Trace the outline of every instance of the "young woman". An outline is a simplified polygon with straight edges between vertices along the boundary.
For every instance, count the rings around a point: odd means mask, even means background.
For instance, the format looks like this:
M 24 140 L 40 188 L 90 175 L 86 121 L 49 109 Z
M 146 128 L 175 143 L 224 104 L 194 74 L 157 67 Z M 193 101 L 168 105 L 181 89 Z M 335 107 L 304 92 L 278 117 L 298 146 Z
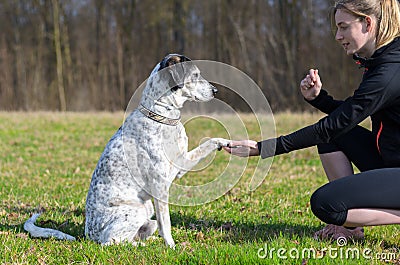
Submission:
M 333 19 L 337 28 L 336 39 L 348 55 L 352 55 L 365 69 L 362 81 L 352 96 L 343 101 L 335 100 L 323 89 L 318 70 L 311 69 L 308 75 L 300 82 L 300 88 L 304 97 L 310 104 L 328 115 L 316 123 L 285 136 L 257 142 L 251 140 L 233 141 L 225 150 L 234 155 L 245 157 L 259 155 L 264 158 L 312 146 L 317 145 L 323 167 L 330 182 L 317 190 L 311 197 L 311 208 L 316 217 L 329 224 L 314 236 L 323 239 L 336 238 L 343 236 L 354 239 L 364 238 L 362 226 L 390 224 L 400 224 L 400 52 L 400 9 L 398 0 L 342 0 L 336 2 L 333 11 Z M 357 125 L 370 115 L 372 122 L 372 132 Z M 358 167 L 361 173 L 354 174 L 351 163 Z

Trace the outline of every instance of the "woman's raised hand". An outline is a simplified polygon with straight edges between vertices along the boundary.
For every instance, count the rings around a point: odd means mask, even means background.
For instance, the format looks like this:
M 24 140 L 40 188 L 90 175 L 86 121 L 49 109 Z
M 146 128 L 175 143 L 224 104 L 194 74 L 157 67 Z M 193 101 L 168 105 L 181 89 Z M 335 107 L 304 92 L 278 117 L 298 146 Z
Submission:
M 311 100 L 315 99 L 319 94 L 322 87 L 322 83 L 317 69 L 310 69 L 309 73 L 300 83 L 300 88 L 301 92 L 305 99 L 310 101 Z

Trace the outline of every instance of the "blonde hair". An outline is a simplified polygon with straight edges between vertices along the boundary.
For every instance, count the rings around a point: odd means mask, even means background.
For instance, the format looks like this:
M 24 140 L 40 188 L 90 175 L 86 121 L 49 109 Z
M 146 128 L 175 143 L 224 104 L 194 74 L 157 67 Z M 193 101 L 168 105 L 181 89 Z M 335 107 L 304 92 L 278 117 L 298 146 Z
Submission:
M 358 18 L 363 19 L 368 16 L 377 18 L 376 39 L 376 50 L 392 42 L 395 38 L 400 36 L 400 4 L 398 0 L 338 0 L 335 4 L 332 10 L 331 17 L 332 27 L 336 29 L 334 17 L 338 9 L 344 10 Z

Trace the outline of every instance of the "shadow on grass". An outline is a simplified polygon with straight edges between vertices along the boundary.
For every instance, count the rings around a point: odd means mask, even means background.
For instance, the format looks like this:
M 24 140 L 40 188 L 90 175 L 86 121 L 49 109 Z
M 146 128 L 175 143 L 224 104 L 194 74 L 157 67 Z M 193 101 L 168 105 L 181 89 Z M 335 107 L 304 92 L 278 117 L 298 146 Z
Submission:
M 258 223 L 234 223 L 217 220 L 203 219 L 200 220 L 191 216 L 181 215 L 175 212 L 171 212 L 171 218 L 172 226 L 181 228 L 185 230 L 194 230 L 206 232 L 222 232 L 222 240 L 233 244 L 242 242 L 269 241 L 282 236 L 290 238 L 307 237 L 311 237 L 318 227 L 284 223 L 262 223 L 263 219 Z M 27 219 L 34 213 L 40 211 L 51 213 L 57 212 L 59 214 L 64 216 L 63 221 L 59 222 L 50 219 L 45 214 L 39 218 L 36 223 L 39 227 L 56 229 L 73 236 L 79 240 L 84 238 L 84 223 L 71 222 L 71 215 L 78 217 L 84 215 L 84 209 L 79 208 L 73 211 L 65 208 L 43 209 L 24 207 L 19 209 L 13 207 L 7 211 L 10 218 L 6 218 L 12 223 L 13 218 L 20 220 L 20 215 L 26 215 Z M 4 224 L 0 224 L 0 231 L 14 233 L 26 233 L 23 228 L 23 223 L 10 225 Z
M 382 249 L 387 250 L 396 250 L 397 253 L 398 251 L 399 249 L 400 251 L 400 243 L 395 242 L 397 243 L 390 242 L 390 239 L 386 240 L 385 240 L 381 238 L 370 237 L 368 240 L 371 245 L 379 245 Z
M 281 237 L 291 238 L 308 237 L 312 237 L 315 231 L 316 231 L 322 227 L 318 227 L 298 224 L 280 223 L 262 223 L 262 219 L 259 223 L 244 222 L 238 223 L 225 222 L 217 220 L 197 219 L 190 216 L 183 216 L 176 213 L 171 213 L 171 218 L 173 226 L 182 227 L 185 229 L 210 232 L 210 230 L 217 232 L 222 232 L 224 235 L 223 240 L 234 244 L 236 243 L 260 241 L 269 241 Z
M 311 238 L 315 232 L 324 226 L 312 226 L 300 224 L 284 223 L 280 223 L 272 222 L 268 219 L 260 219 L 259 222 L 237 222 L 233 223 L 216 219 L 200 219 L 187 215 L 182 215 L 177 212 L 170 212 L 172 227 L 178 227 L 179 229 L 197 231 L 205 233 L 219 233 L 219 240 L 235 244 L 244 242 L 269 241 L 279 238 Z M 22 233 L 26 233 L 23 228 L 24 223 L 14 224 L 21 220 L 21 215 L 26 216 L 26 220 L 34 213 L 39 211 L 50 213 L 42 216 L 37 220 L 36 225 L 45 228 L 49 228 L 56 229 L 73 236 L 80 240 L 85 239 L 84 232 L 84 223 L 71 222 L 71 216 L 79 217 L 84 215 L 84 208 L 79 208 L 73 211 L 67 208 L 48 208 L 44 209 L 29 207 L 12 207 L 6 210 L 6 219 L 8 224 L 0 223 L 0 233 L 16 234 L 18 237 Z M 400 244 L 393 244 L 393 242 L 376 238 L 369 238 L 369 244 L 374 244 L 381 245 L 382 248 L 387 249 L 393 248 L 400 249 Z M 62 221 L 55 221 L 48 217 L 51 213 L 56 213 L 63 216 Z

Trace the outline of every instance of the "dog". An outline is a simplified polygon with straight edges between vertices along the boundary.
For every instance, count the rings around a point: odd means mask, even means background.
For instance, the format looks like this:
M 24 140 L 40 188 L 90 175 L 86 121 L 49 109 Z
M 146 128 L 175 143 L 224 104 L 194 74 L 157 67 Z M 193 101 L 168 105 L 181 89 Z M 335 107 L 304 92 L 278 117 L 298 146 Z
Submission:
M 139 106 L 126 118 L 122 126 L 112 137 L 106 146 L 93 173 L 91 182 L 86 201 L 86 209 L 85 234 L 89 239 L 105 245 L 129 242 L 136 245 L 152 236 L 158 227 L 159 233 L 169 247 L 174 248 L 175 244 L 171 234 L 171 225 L 168 201 L 169 189 L 173 180 L 181 177 L 201 160 L 214 151 L 228 145 L 230 141 L 222 138 L 212 138 L 188 152 L 188 139 L 183 125 L 180 121 L 180 110 L 186 101 L 206 102 L 214 98 L 218 90 L 202 77 L 198 68 L 190 59 L 183 55 L 177 54 L 168 54 L 161 62 L 156 65 L 147 81 Z M 45 237 L 52 236 L 56 238 L 74 240 L 67 235 L 56 230 L 37 227 L 34 223 L 38 215 L 34 215 L 25 223 L 24 228 L 34 237 Z M 156 220 L 152 220 L 155 210 Z

